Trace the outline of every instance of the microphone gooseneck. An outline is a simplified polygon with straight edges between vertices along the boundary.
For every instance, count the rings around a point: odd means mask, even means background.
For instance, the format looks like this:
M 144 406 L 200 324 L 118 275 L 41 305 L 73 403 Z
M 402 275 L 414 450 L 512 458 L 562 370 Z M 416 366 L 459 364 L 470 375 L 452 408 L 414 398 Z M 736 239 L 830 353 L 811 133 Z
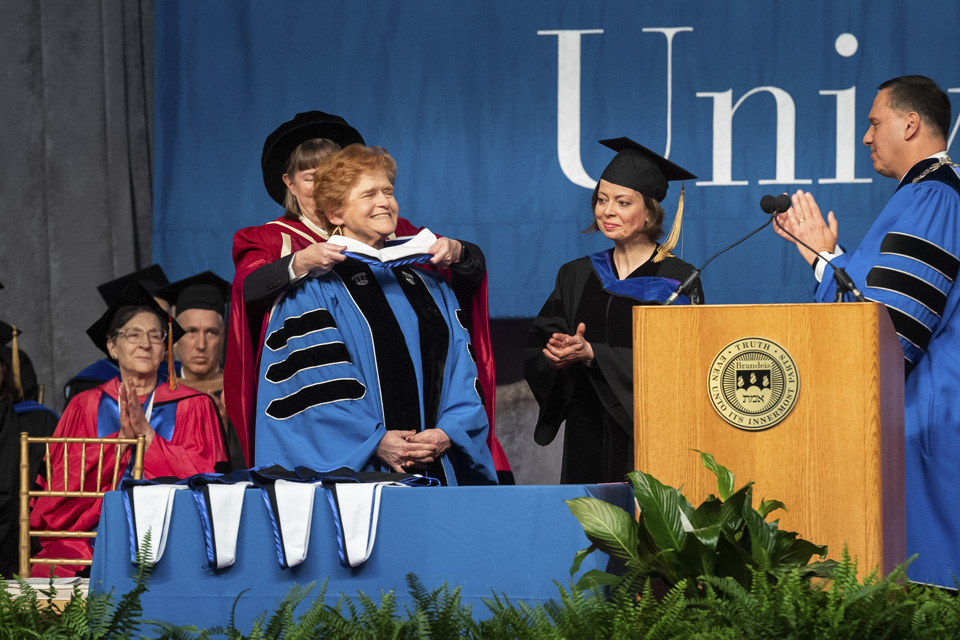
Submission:
M 680 295 L 686 295 L 690 290 L 700 275 L 701 271 L 718 256 L 748 239 L 750 237 L 763 230 L 769 224 L 765 221 L 763 224 L 745 236 L 711 256 L 699 269 L 694 269 L 694 271 L 684 279 L 669 297 L 663 302 L 663 306 L 667 306 L 671 305 L 678 299 Z
M 867 301 L 860 290 L 856 286 L 853 281 L 843 268 L 835 266 L 831 260 L 821 255 L 814 249 L 782 226 L 779 221 L 779 214 L 788 210 L 792 204 L 788 195 L 780 194 L 775 198 L 769 195 L 763 196 L 761 203 L 762 210 L 769 214 L 774 214 L 773 219 L 776 226 L 791 238 L 820 258 L 833 269 L 834 278 L 837 283 L 838 301 L 842 301 L 843 292 L 850 292 L 859 303 Z

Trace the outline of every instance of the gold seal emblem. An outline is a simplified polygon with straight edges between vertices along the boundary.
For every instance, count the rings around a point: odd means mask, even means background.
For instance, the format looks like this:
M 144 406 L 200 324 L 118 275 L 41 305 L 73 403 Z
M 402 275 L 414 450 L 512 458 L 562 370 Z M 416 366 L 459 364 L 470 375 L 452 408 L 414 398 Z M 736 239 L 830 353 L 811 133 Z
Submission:
M 767 339 L 757 337 L 741 338 L 727 345 L 715 358 L 708 373 L 708 389 L 711 402 L 718 414 L 727 422 L 737 428 L 753 431 L 768 429 L 782 421 L 793 409 L 798 397 L 800 385 L 798 371 L 792 358 L 783 347 Z

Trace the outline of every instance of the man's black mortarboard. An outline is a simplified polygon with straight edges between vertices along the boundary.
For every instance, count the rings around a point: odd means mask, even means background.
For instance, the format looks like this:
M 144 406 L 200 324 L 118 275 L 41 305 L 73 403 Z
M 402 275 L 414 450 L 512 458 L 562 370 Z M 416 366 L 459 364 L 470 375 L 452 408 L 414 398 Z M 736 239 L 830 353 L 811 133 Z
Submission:
M 601 179 L 612 184 L 632 189 L 661 202 L 666 195 L 669 181 L 695 179 L 695 175 L 647 148 L 625 137 L 598 141 L 618 153 L 601 174 Z M 681 189 L 677 213 L 670 231 L 663 243 L 659 246 L 653 259 L 654 262 L 661 262 L 676 245 L 681 228 L 683 211 L 683 190 Z
M 109 307 L 120 300 L 122 294 L 131 282 L 139 282 L 148 293 L 153 294 L 161 287 L 170 282 L 159 265 L 155 264 L 125 275 L 97 286 L 97 290 Z
M 299 145 L 311 139 L 322 138 L 331 140 L 343 148 L 355 143 L 364 144 L 362 136 L 341 117 L 319 111 L 311 111 L 297 114 L 293 119 L 281 125 L 266 138 L 261 157 L 261 164 L 264 186 L 272 199 L 283 207 L 287 188 L 281 177 L 286 173 L 288 161 L 291 154 Z
M 157 295 L 174 305 L 177 315 L 189 309 L 201 309 L 212 310 L 223 316 L 225 311 L 225 305 L 230 293 L 230 283 L 210 271 L 205 271 L 162 287 L 157 291 Z
M 170 317 L 160 306 L 153 297 L 138 281 L 133 280 L 121 293 L 118 297 L 95 323 L 87 329 L 87 334 L 98 348 L 110 357 L 107 345 L 107 334 L 109 327 L 117 313 L 121 312 L 125 307 L 145 306 L 154 310 L 162 320 L 160 325 L 172 335 L 172 342 L 179 340 L 185 333 L 178 323 Z
M 661 202 L 666 195 L 669 181 L 694 179 L 698 177 L 661 156 L 626 137 L 600 140 L 601 144 L 618 152 L 601 175 L 601 179 L 616 185 L 630 188 L 649 196 Z
M 0 347 L 3 347 L 12 341 L 10 361 L 14 384 L 20 398 L 24 397 L 21 379 L 21 371 L 17 338 L 22 332 L 14 326 L 0 320 Z
M 0 284 L 0 289 L 1 291 L 4 287 L 1 282 Z

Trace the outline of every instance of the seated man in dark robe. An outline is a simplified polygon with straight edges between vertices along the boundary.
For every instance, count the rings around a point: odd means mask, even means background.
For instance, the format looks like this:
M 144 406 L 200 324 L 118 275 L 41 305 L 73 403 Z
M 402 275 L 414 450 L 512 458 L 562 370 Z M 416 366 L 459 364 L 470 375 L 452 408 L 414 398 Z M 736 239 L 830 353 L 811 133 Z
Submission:
M 232 424 L 228 420 L 223 400 L 223 379 L 222 360 L 226 335 L 225 318 L 225 306 L 230 294 L 230 284 L 209 270 L 162 287 L 155 294 L 172 305 L 174 315 L 184 331 L 184 336 L 174 344 L 175 355 L 180 364 L 178 378 L 181 383 L 206 393 L 214 400 L 221 418 L 221 429 L 228 456 L 229 468 L 217 469 L 226 472 L 235 469 L 247 468 L 238 436 Z

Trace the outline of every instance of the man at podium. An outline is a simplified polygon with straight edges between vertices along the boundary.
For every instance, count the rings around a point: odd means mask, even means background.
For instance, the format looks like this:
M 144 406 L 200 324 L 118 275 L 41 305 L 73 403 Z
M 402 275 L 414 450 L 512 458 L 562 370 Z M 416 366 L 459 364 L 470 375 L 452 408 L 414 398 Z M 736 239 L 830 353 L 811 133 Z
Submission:
M 952 575 L 960 576 L 960 515 L 954 497 L 960 482 L 960 406 L 954 401 L 960 391 L 960 318 L 957 313 L 960 289 L 954 286 L 960 267 L 960 174 L 946 153 L 951 114 L 949 98 L 931 79 L 921 76 L 904 76 L 882 83 L 869 114 L 869 127 L 862 142 L 869 147 L 875 171 L 900 181 L 895 192 L 855 251 L 847 252 L 837 243 L 838 222 L 831 210 L 825 222 L 812 194 L 799 191 L 792 196 L 792 208 L 777 217 L 782 226 L 819 252 L 815 254 L 775 228 L 778 234 L 795 244 L 819 281 L 815 296 L 818 302 L 835 301 L 836 287 L 829 263 L 844 268 L 868 299 L 886 304 L 905 354 L 905 445 L 907 554 L 920 554 L 907 573 L 914 580 L 954 586 Z

